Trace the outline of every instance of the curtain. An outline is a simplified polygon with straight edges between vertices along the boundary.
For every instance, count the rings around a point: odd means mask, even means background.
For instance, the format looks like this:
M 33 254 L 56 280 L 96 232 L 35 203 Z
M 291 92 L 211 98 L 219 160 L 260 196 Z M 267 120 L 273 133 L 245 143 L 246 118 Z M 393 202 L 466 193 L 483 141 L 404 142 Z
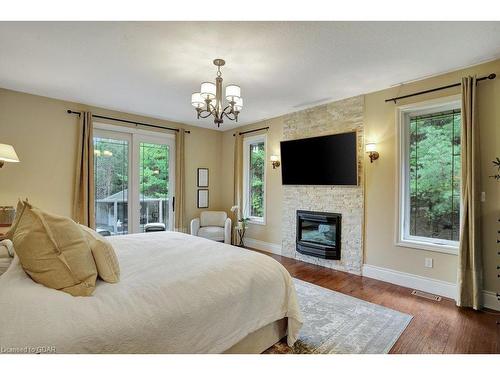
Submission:
M 176 152 L 175 183 L 175 205 L 174 209 L 175 219 L 175 231 L 186 232 L 185 219 L 185 129 L 180 129 L 176 132 L 175 145 Z
M 73 215 L 73 219 L 77 222 L 91 228 L 95 228 L 94 199 L 94 161 L 93 138 L 93 122 L 91 112 L 82 112 L 79 117 L 78 134 L 78 146 L 76 170 L 74 190 Z
M 461 146 L 461 180 L 462 184 L 461 197 L 462 202 L 461 223 L 461 233 L 459 249 L 458 270 L 458 296 L 457 305 L 464 307 L 480 308 L 480 298 L 482 290 L 482 267 L 480 237 L 480 223 L 479 182 L 480 173 L 479 164 L 479 132 L 477 120 L 477 114 L 476 77 L 463 77 L 462 82 L 462 97 Z
M 233 220 L 233 226 L 237 225 L 240 218 L 238 215 L 238 212 L 243 213 L 243 151 L 243 136 L 236 132 L 235 138 L 234 151 L 234 179 L 233 204 L 239 207 L 239 211 L 235 212 L 235 220 Z M 236 234 L 233 229 L 233 244 L 237 243 Z

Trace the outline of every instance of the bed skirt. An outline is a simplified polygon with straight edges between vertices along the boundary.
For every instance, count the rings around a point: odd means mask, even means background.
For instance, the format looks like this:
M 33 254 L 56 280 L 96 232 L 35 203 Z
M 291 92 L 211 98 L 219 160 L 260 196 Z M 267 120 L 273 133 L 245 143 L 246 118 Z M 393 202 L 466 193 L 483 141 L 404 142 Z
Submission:
M 253 332 L 224 352 L 224 354 L 259 354 L 281 340 L 287 333 L 287 318 L 284 318 L 271 323 Z

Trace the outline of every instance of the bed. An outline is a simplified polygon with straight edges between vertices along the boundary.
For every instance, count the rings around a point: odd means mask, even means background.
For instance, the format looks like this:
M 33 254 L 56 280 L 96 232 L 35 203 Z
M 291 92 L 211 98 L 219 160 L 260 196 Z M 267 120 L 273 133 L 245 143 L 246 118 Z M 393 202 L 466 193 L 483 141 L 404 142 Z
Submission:
M 22 269 L 17 258 L 0 278 L 0 347 L 14 351 L 18 348 L 35 348 L 39 351 L 53 351 L 60 353 L 254 353 L 261 352 L 285 336 L 289 345 L 295 343 L 302 323 L 292 278 L 280 263 L 265 255 L 224 244 L 175 232 L 158 232 L 110 237 L 120 263 L 121 281 L 115 285 L 99 281 L 92 297 L 73 297 L 65 293 L 47 288 L 32 281 Z

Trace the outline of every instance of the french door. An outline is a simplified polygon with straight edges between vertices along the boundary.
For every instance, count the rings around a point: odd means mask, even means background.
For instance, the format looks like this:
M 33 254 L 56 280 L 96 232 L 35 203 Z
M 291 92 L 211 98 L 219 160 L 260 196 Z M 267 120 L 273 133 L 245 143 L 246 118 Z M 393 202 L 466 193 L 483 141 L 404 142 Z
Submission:
M 175 184 L 175 139 L 172 135 L 120 127 L 104 124 L 94 123 L 94 170 L 96 231 L 103 235 L 115 235 L 166 230 L 173 230 L 174 226 L 173 204 Z

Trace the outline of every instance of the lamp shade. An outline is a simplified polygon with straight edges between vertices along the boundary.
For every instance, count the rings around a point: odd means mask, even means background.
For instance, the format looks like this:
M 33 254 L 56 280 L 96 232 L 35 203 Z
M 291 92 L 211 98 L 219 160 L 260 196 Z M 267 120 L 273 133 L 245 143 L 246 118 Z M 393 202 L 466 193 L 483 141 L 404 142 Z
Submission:
M 270 161 L 273 162 L 279 161 L 279 157 L 276 155 L 271 155 L 270 157 Z
M 210 82 L 204 82 L 201 84 L 201 88 L 200 92 L 203 99 L 211 99 L 215 98 L 216 94 L 216 87 L 214 83 Z
M 235 100 L 234 109 L 234 110 L 240 112 L 243 106 L 243 99 L 240 97 L 235 97 L 234 102 Z
M 198 92 L 192 94 L 191 103 L 193 107 L 198 108 L 202 108 L 204 105 L 204 101 L 200 93 Z
M 241 89 L 239 86 L 235 85 L 228 85 L 226 88 L 226 99 L 229 101 L 234 101 L 235 98 L 240 98 L 241 96 Z
M 7 162 L 19 162 L 19 159 L 13 147 L 13 146 L 6 144 L 0 144 L 0 161 Z
M 366 143 L 365 147 L 365 151 L 368 152 L 375 152 L 377 150 L 376 143 L 372 143 L 374 142 L 370 143 Z

